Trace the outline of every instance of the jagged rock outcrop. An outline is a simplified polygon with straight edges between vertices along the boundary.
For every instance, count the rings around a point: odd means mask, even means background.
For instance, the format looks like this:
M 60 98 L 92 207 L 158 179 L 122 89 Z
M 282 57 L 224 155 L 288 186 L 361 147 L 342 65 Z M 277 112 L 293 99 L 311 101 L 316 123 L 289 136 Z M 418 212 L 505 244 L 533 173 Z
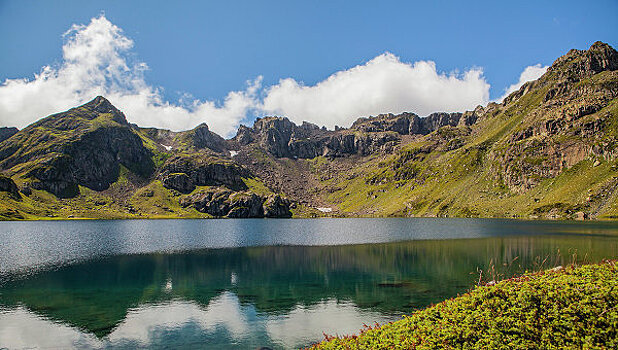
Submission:
M 289 158 L 313 158 L 322 154 L 324 140 L 330 133 L 313 124 L 306 122 L 299 126 L 284 117 L 266 117 L 257 119 L 252 128 L 244 126 L 240 127 L 237 134 L 230 142 L 238 148 L 254 143 L 273 155 L 278 158 L 286 157 Z
M 195 150 L 208 149 L 218 153 L 222 153 L 226 151 L 227 147 L 226 141 L 220 136 L 210 131 L 208 126 L 204 122 L 193 129 L 188 131 L 179 133 L 177 139 L 186 144 Z
M 118 179 L 121 164 L 140 176 L 149 176 L 153 169 L 151 154 L 143 145 L 141 139 L 133 131 L 123 114 L 104 98 L 99 96 L 86 104 L 45 118 L 25 128 L 0 144 L 0 168 L 11 173 L 19 172 L 21 176 L 33 178 L 32 187 L 48 191 L 60 197 L 70 197 L 79 193 L 78 186 L 82 185 L 95 190 L 103 190 Z M 11 169 L 20 164 L 26 165 Z
M 502 179 L 511 190 L 518 193 L 524 192 L 534 187 L 545 179 L 556 177 L 565 170 L 590 157 L 597 157 L 610 161 L 616 158 L 615 144 L 618 140 L 608 131 L 616 117 L 609 111 L 599 114 L 603 110 L 618 96 L 618 52 L 605 43 L 596 42 L 587 50 L 572 50 L 556 60 L 548 70 L 539 80 L 527 83 L 504 100 L 503 105 L 507 108 L 519 101 L 525 96 L 538 94 L 543 97 L 541 104 L 528 113 L 528 117 L 520 123 L 520 127 L 509 135 L 509 145 L 493 152 L 491 156 L 500 167 Z
M 330 158 L 354 155 L 366 156 L 373 153 L 390 153 L 401 140 L 400 135 L 409 135 L 414 134 L 425 135 L 445 126 L 468 126 L 474 124 L 482 111 L 482 107 L 474 111 L 463 113 L 435 113 L 425 118 L 421 118 L 412 113 L 392 114 L 382 114 L 375 117 L 361 118 L 354 122 L 351 129 L 338 128 L 334 131 L 330 131 L 313 124 L 304 122 L 300 127 L 286 118 L 276 117 L 270 117 L 258 119 L 252 129 L 241 125 L 236 136 L 231 141 L 233 148 L 240 148 L 250 145 L 257 145 L 277 158 L 289 158 L 310 159 L 320 156 L 325 156 Z
M 618 52 L 608 44 L 597 41 L 587 50 L 580 50 L 572 49 L 565 55 L 557 59 L 548 70 L 548 73 L 555 73 L 559 79 L 568 79 L 573 82 L 599 73 L 605 71 L 609 71 L 618 70 Z
M 352 125 L 351 129 L 352 129 L 364 132 L 379 132 L 392 131 L 401 135 L 418 134 L 423 129 L 421 119 L 417 114 L 405 112 L 397 115 L 391 113 L 387 114 L 383 114 L 373 117 L 363 117 L 356 120 Z
M 324 153 L 325 156 L 330 158 L 339 157 L 356 154 L 364 156 L 374 153 L 390 153 L 400 140 L 396 133 L 392 132 L 355 133 L 344 132 L 334 135 L 328 140 L 325 146 L 326 150 Z
M 162 167 L 159 176 L 166 187 L 175 189 L 185 193 L 191 192 L 196 186 L 225 186 L 230 189 L 237 190 L 244 190 L 247 188 L 242 179 L 243 177 L 247 178 L 251 176 L 250 172 L 243 167 L 237 164 L 219 159 L 196 154 L 189 156 L 178 155 L 168 159 Z
M 361 118 L 354 122 L 351 129 L 357 130 L 370 133 L 377 132 L 392 131 L 402 135 L 414 135 L 416 134 L 425 135 L 435 131 L 444 126 L 469 126 L 475 123 L 480 113 L 482 113 L 482 107 L 478 106 L 476 110 L 463 113 L 455 112 L 457 113 L 433 113 L 423 119 L 416 114 L 405 112 L 397 115 L 393 114 L 381 114 L 375 117 Z
M 19 131 L 17 128 L 13 127 L 0 127 L 0 143 L 5 140 L 9 138 L 15 134 Z
M 289 200 L 277 194 L 268 197 L 263 203 L 264 216 L 270 218 L 288 218 L 292 216 L 290 209 L 291 204 Z
M 162 176 L 161 180 L 164 187 L 176 190 L 182 193 L 186 194 L 192 192 L 196 187 L 196 186 L 192 179 L 185 173 L 170 173 Z
M 21 198 L 18 187 L 17 186 L 13 180 L 9 177 L 0 174 L 0 192 L 6 192 L 10 194 L 13 198 L 17 199 Z
M 248 191 L 239 192 L 235 192 L 227 190 L 214 190 L 210 191 L 200 191 L 187 197 L 181 198 L 180 203 L 183 207 L 193 206 L 198 211 L 217 217 L 242 218 L 260 218 L 265 217 L 278 218 L 291 217 L 290 206 L 290 202 L 278 195 L 273 195 L 268 197 L 264 197 Z

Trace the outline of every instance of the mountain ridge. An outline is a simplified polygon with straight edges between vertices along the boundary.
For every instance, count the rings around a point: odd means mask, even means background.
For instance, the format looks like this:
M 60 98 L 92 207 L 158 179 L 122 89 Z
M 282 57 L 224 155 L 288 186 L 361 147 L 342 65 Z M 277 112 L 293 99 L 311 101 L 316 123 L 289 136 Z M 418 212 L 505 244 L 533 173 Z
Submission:
M 297 125 L 285 117 L 257 118 L 252 127 L 241 125 L 233 138 L 225 139 L 214 133 L 204 123 L 189 131 L 175 132 L 129 124 L 124 114 L 101 95 L 81 106 L 43 118 L 21 130 L 2 128 L 0 134 L 0 170 L 21 192 L 20 198 L 0 188 L 0 195 L 8 198 L 0 208 L 0 217 L 7 219 L 50 217 L 246 217 L 369 216 L 449 216 L 547 218 L 618 218 L 618 150 L 618 53 L 609 45 L 597 41 L 587 50 L 572 50 L 556 60 L 540 79 L 524 84 L 499 103 L 493 102 L 466 112 L 433 113 L 424 118 L 409 112 L 358 118 L 349 128 L 327 129 L 307 122 Z

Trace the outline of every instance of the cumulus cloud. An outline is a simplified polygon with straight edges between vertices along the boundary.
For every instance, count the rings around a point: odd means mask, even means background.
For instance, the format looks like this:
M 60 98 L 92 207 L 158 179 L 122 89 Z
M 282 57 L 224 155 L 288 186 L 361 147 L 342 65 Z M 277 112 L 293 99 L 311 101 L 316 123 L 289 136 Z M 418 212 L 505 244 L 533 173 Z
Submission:
M 506 97 L 513 92 L 518 90 L 524 83 L 535 80 L 541 77 L 547 70 L 550 66 L 541 66 L 541 64 L 537 64 L 535 65 L 526 67 L 520 75 L 519 80 L 517 83 L 511 85 L 505 89 L 505 94 L 496 101 L 500 102 Z
M 490 85 L 486 82 L 481 68 L 472 68 L 462 73 L 443 73 L 438 71 L 433 61 L 403 62 L 392 53 L 384 53 L 361 65 L 335 73 L 314 85 L 308 85 L 291 78 L 283 79 L 273 86 L 262 88 L 262 76 L 248 82 L 241 90 L 229 92 L 223 101 L 199 100 L 186 95 L 174 103 L 164 99 L 161 88 L 149 85 L 144 78 L 144 73 L 148 68 L 147 63 L 136 61 L 131 53 L 133 41 L 124 35 L 121 29 L 101 15 L 86 25 L 74 25 L 64 34 L 63 57 L 59 64 L 44 67 L 30 79 L 8 79 L 0 84 L 0 125 L 23 127 L 44 116 L 82 104 L 99 95 L 105 96 L 127 115 L 128 120 L 142 126 L 149 126 L 174 130 L 188 130 L 205 121 L 213 131 L 225 136 L 231 136 L 242 121 L 256 114 L 269 114 L 284 115 L 296 122 L 308 121 L 331 128 L 336 125 L 348 126 L 358 117 L 390 112 L 395 113 L 407 111 L 423 115 L 438 111 L 463 111 L 488 102 Z M 508 88 L 507 92 L 515 90 L 525 81 L 538 78 L 547 68 L 537 65 L 526 68 L 520 78 L 520 82 Z
M 332 128 L 335 125 L 348 126 L 359 117 L 388 112 L 398 113 L 408 111 L 423 115 L 438 111 L 463 111 L 488 102 L 490 85 L 484 79 L 482 70 L 478 68 L 471 69 L 460 75 L 454 74 L 446 75 L 437 71 L 435 63 L 431 61 L 419 61 L 413 64 L 401 62 L 399 58 L 389 52 L 376 57 L 365 64 L 343 71 L 338 72 L 313 86 L 306 86 L 291 78 L 283 79 L 279 83 L 267 89 L 267 94 L 263 102 L 262 109 L 267 112 L 286 115 L 298 122 L 306 120 Z
M 153 126 L 175 130 L 187 130 L 204 121 L 215 131 L 224 135 L 232 133 L 251 107 L 256 105 L 255 94 L 260 87 L 261 77 L 249 83 L 245 91 L 234 91 L 229 93 L 221 104 L 214 101 L 193 100 L 186 103 L 169 103 L 163 99 L 160 89 L 147 84 L 142 73 L 149 68 L 142 62 L 131 63 L 128 54 L 133 46 L 133 41 L 125 36 L 121 30 L 102 15 L 97 18 L 93 18 L 88 25 L 73 25 L 71 29 L 64 34 L 63 57 L 61 64 L 57 66 L 46 66 L 32 79 L 8 79 L 0 85 L 0 124 L 23 127 L 43 116 L 70 108 L 84 103 L 99 95 L 107 97 L 112 103 L 125 112 L 129 120 L 143 126 Z

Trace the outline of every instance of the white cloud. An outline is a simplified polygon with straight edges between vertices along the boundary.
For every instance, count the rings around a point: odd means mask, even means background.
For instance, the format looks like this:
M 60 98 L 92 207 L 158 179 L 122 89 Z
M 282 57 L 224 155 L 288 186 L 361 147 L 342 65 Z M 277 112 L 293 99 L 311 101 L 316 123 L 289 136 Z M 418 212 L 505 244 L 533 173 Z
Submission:
M 206 306 L 191 300 L 185 300 L 178 298 L 154 304 L 142 304 L 128 310 L 126 316 L 114 328 L 110 334 L 102 338 L 98 338 L 77 328 L 49 319 L 23 307 L 0 309 L 0 344 L 9 348 L 90 348 L 97 349 L 138 347 L 159 348 L 163 341 L 172 346 L 183 347 L 214 341 L 213 347 L 231 343 L 241 348 L 248 348 L 257 342 L 271 343 L 283 348 L 298 348 L 322 339 L 325 331 L 331 334 L 355 334 L 365 324 L 379 323 L 384 324 L 400 317 L 383 315 L 378 312 L 361 309 L 352 302 L 344 300 L 326 299 L 308 306 L 297 305 L 286 313 L 271 313 L 258 311 L 253 304 L 241 302 L 236 294 L 226 291 L 211 299 Z M 199 332 L 183 332 L 183 328 L 190 330 L 197 329 Z M 174 337 L 182 333 L 182 338 Z
M 331 128 L 336 125 L 348 126 L 358 117 L 390 112 L 396 113 L 408 111 L 423 115 L 439 111 L 463 111 L 488 102 L 490 85 L 486 82 L 481 68 L 472 68 L 462 74 L 438 72 L 433 61 L 403 62 L 393 54 L 384 53 L 361 65 L 335 73 L 314 85 L 308 86 L 291 78 L 280 80 L 278 84 L 263 88 L 261 76 L 249 82 L 243 90 L 229 92 L 223 101 L 199 100 L 185 94 L 176 102 L 165 101 L 160 88 L 147 84 L 143 72 L 148 69 L 147 63 L 130 60 L 133 41 L 125 36 L 121 29 L 101 15 L 86 25 L 74 25 L 66 32 L 61 64 L 46 66 L 31 79 L 8 79 L 0 84 L 0 125 L 23 127 L 47 115 L 59 112 L 84 103 L 99 95 L 103 95 L 126 114 L 129 121 L 145 127 L 149 126 L 177 130 L 187 130 L 205 121 L 213 131 L 225 136 L 232 136 L 238 126 L 251 113 L 284 115 L 299 123 L 305 120 Z M 547 68 L 538 65 L 525 68 L 518 84 L 509 87 L 508 92 L 516 89 L 525 81 L 538 78 Z
M 306 86 L 291 78 L 283 79 L 276 85 L 269 88 L 262 107 L 267 112 L 286 115 L 296 122 L 306 120 L 332 128 L 335 125 L 348 126 L 359 117 L 389 112 L 395 113 L 408 111 L 423 115 L 439 111 L 463 111 L 488 102 L 490 85 L 485 81 L 481 69 L 473 68 L 459 76 L 455 74 L 448 75 L 437 72 L 435 63 L 431 61 L 419 61 L 413 64 L 402 62 L 394 54 L 386 53 L 376 57 L 365 64 L 343 71 L 338 72 L 313 86 Z
M 122 30 L 107 20 L 104 16 L 92 19 L 88 25 L 73 25 L 71 29 L 65 33 L 66 42 L 63 46 L 63 60 L 59 66 L 46 66 L 32 79 L 7 79 L 0 87 L 0 125 L 23 127 L 44 116 L 71 108 L 84 103 L 99 95 L 107 97 L 112 103 L 125 112 L 129 120 L 143 126 L 153 126 L 175 130 L 187 130 L 205 121 L 215 132 L 227 135 L 234 131 L 249 109 L 256 104 L 254 97 L 260 87 L 261 77 L 249 83 L 247 90 L 230 92 L 221 105 L 211 101 L 194 100 L 185 105 L 170 103 L 164 100 L 159 89 L 149 85 L 144 81 L 143 71 L 149 68 L 142 62 L 131 64 L 126 55 L 133 46 L 133 41 L 123 35 Z
M 526 67 L 521 74 L 518 82 L 509 86 L 505 91 L 504 95 L 497 99 L 497 102 L 500 102 L 506 97 L 513 92 L 518 90 L 524 83 L 535 80 L 541 77 L 547 70 L 550 66 L 541 66 L 541 64 L 537 64 L 535 65 Z

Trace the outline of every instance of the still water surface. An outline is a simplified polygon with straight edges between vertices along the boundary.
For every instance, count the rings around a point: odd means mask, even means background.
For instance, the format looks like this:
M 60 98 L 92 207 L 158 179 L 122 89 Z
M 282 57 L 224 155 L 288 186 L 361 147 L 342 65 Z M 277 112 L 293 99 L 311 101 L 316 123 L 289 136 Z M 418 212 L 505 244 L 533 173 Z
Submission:
M 618 257 L 618 222 L 556 222 L 479 219 L 387 219 L 229 220 L 164 220 L 0 222 L 0 348 L 193 348 L 205 345 L 211 348 L 286 348 L 306 346 L 323 338 L 323 332 L 330 334 L 356 333 L 364 324 L 383 323 L 398 319 L 404 314 L 465 292 L 478 280 L 480 270 L 484 271 L 485 278 L 506 277 L 526 270 L 579 261 L 591 262 Z

